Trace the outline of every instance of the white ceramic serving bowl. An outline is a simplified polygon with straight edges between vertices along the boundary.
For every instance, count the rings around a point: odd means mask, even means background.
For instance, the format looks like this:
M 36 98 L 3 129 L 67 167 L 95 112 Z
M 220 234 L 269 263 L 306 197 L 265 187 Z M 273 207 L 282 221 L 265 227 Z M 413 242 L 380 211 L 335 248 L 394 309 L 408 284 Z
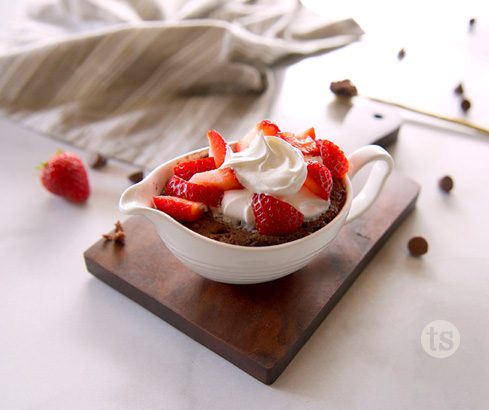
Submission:
M 166 184 L 173 174 L 173 169 L 176 165 L 186 161 L 202 158 L 208 155 L 208 148 L 197 150 L 169 161 L 159 166 L 140 182 L 126 189 L 120 198 L 119 207 L 124 214 L 141 215 L 149 219 L 155 226 L 161 238 L 172 254 L 190 269 L 204 277 L 219 282 L 237 284 L 251 284 L 265 282 L 280 278 L 298 270 L 306 265 L 326 248 L 331 241 L 336 237 L 343 225 L 358 217 L 371 206 L 381 191 L 385 181 L 393 168 L 393 160 L 383 148 L 375 145 L 370 145 L 358 149 L 349 156 L 350 169 L 348 175 L 344 177 L 347 193 L 346 201 L 340 213 L 328 225 L 316 232 L 303 238 L 288 243 L 264 247 L 249 247 L 226 244 L 208 238 L 194 232 L 164 213 L 153 208 L 152 196 L 160 195 Z M 362 190 L 354 198 L 350 180 L 361 168 L 371 162 L 375 163 Z M 235 142 L 228 144 L 234 149 Z

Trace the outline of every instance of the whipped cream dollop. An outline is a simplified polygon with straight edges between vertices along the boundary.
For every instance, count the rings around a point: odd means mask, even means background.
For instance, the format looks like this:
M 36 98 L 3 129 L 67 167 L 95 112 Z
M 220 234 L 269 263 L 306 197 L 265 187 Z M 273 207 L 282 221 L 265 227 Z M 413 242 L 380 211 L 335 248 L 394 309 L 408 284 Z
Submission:
M 235 153 L 228 149 L 225 160 L 222 166 L 232 168 L 240 182 L 245 189 L 225 191 L 221 206 L 221 211 L 224 216 L 232 220 L 238 220 L 251 229 L 256 225 L 251 203 L 254 193 L 262 193 L 273 196 L 292 205 L 303 214 L 305 220 L 312 220 L 329 209 L 330 202 L 317 196 L 303 185 L 307 176 L 307 166 L 301 152 L 279 137 L 264 136 L 262 132 L 254 138 L 248 149 Z
M 228 167 L 233 169 L 241 184 L 248 190 L 254 193 L 264 193 L 272 196 L 294 194 L 301 188 L 307 176 L 307 167 L 301 152 L 279 137 L 265 136 L 260 132 L 253 140 L 248 148 L 240 152 L 235 153 L 228 149 L 225 160 L 221 167 Z

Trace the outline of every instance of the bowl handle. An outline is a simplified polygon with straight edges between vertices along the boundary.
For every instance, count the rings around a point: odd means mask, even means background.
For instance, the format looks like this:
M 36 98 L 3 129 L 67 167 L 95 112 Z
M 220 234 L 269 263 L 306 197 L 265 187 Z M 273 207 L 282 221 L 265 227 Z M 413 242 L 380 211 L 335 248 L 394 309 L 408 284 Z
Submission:
M 359 170 L 370 163 L 374 163 L 365 184 L 359 193 L 353 198 L 352 205 L 346 223 L 351 222 L 368 210 L 378 197 L 385 183 L 393 168 L 393 159 L 387 151 L 378 145 L 367 145 L 356 150 L 348 156 L 349 164 L 349 168 L 348 177 L 352 180 Z

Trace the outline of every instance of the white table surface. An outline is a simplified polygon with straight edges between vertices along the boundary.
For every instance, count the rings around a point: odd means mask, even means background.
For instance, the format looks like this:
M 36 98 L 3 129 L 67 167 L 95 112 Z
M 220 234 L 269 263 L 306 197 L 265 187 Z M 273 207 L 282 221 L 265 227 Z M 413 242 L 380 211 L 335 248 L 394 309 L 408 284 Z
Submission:
M 72 149 L 86 160 L 88 153 L 14 125 L 8 119 L 0 118 L 1 215 L 0 264 L 0 409 L 487 409 L 489 405 L 489 264 L 486 214 L 489 207 L 489 136 L 399 110 L 405 120 L 396 143 L 389 148 L 399 171 L 419 183 L 422 189 L 415 211 L 404 221 L 273 385 L 266 386 L 90 275 L 85 266 L 82 253 L 123 217 L 118 210 L 118 197 L 128 185 L 127 175 L 136 169 L 113 161 L 103 170 L 88 170 L 93 192 L 86 205 L 73 205 L 46 192 L 39 182 L 36 166 L 58 149 Z M 269 115 L 285 128 L 299 129 L 315 126 L 321 136 L 328 133 L 329 81 L 351 77 L 361 86 L 361 91 L 456 117 L 462 117 L 453 89 L 462 80 L 474 107 L 467 118 L 481 124 L 489 122 L 489 83 L 488 14 L 483 13 L 482 2 L 405 2 L 403 7 L 386 2 L 343 2 L 345 9 L 334 12 L 353 15 L 369 33 L 363 41 L 323 56 L 308 59 L 287 69 L 279 101 Z M 448 320 L 460 331 L 459 349 L 448 358 L 432 358 L 421 346 L 422 329 L 434 320 Z M 405 248 L 409 239 L 419 234 L 427 238 L 430 252 L 420 258 L 411 257 Z M 438 189 L 437 180 L 448 173 L 454 178 L 455 188 L 448 196 Z M 20 3 L 0 2 L 3 21 L 8 22 Z M 468 19 L 477 18 L 475 33 L 467 33 Z M 399 63 L 396 52 L 405 47 L 407 57 Z M 391 18 L 379 17 L 380 9 Z

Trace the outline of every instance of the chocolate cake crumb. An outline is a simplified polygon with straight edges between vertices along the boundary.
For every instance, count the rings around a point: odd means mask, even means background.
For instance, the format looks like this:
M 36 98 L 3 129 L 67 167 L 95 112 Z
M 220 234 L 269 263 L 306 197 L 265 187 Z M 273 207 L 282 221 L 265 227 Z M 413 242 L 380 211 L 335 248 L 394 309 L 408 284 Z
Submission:
M 406 52 L 404 48 L 403 48 L 398 52 L 398 56 L 397 57 L 399 61 L 403 60 L 405 58 Z
M 418 236 L 410 239 L 408 243 L 408 248 L 411 255 L 416 256 L 420 256 L 426 254 L 428 250 L 428 244 L 425 238 L 421 237 L 422 236 Z
M 469 31 L 472 31 L 476 22 L 476 19 L 475 18 L 471 18 L 469 21 Z
M 438 184 L 441 190 L 447 193 L 451 191 L 452 190 L 454 185 L 453 180 L 449 175 L 445 176 L 438 181 Z
M 137 171 L 133 173 L 129 175 L 128 174 L 128 178 L 131 182 L 136 183 L 140 182 L 144 177 L 144 175 L 143 171 Z
M 94 152 L 90 154 L 88 161 L 90 167 L 94 169 L 98 169 L 104 167 L 107 163 L 107 158 L 101 154 L 96 152 Z
M 348 97 L 352 97 L 358 95 L 358 92 L 356 86 L 348 79 L 346 79 L 341 81 L 331 82 L 330 86 L 330 90 L 336 95 L 339 96 Z
M 112 241 L 117 243 L 124 244 L 125 242 L 125 235 L 126 235 L 120 221 L 115 222 L 115 227 L 114 234 L 104 234 L 101 236 L 107 240 L 105 241 Z
M 125 243 L 125 232 L 117 232 L 114 234 L 113 241 L 116 242 L 123 244 Z
M 461 107 L 462 109 L 465 113 L 468 112 L 471 107 L 471 104 L 469 100 L 465 98 L 461 101 Z
M 344 204 L 346 197 L 346 189 L 341 180 L 342 179 L 333 179 L 333 189 L 330 198 L 331 203 L 329 209 L 318 218 L 311 221 L 305 222 L 295 232 L 285 235 L 278 235 L 276 236 L 259 234 L 256 230 L 250 230 L 238 224 L 229 223 L 221 216 L 208 212 L 196 222 L 182 223 L 195 232 L 212 239 L 225 243 L 244 246 L 257 247 L 276 245 L 285 243 L 302 238 L 322 228 L 332 221 L 341 210 Z

